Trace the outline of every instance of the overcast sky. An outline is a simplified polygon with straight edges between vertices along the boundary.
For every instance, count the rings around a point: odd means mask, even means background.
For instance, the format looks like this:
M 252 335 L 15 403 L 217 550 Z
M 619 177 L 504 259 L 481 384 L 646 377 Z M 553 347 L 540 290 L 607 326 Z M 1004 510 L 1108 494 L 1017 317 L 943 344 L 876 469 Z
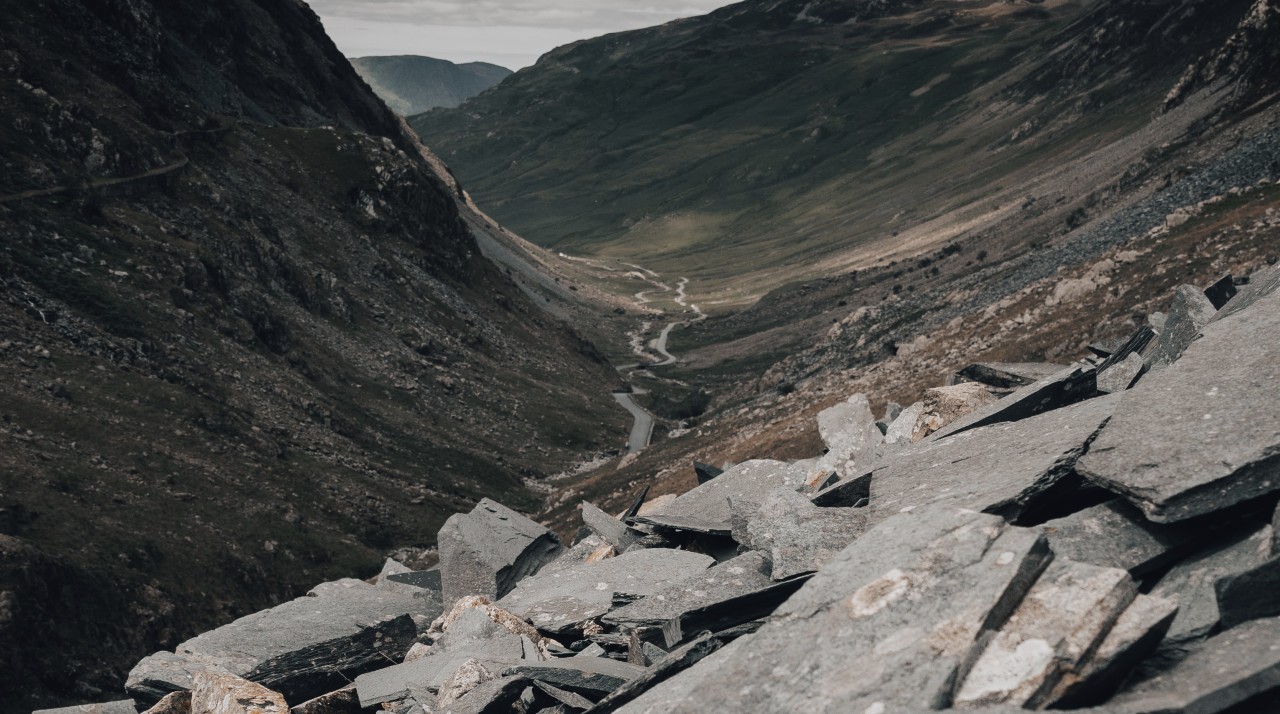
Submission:
M 516 69 L 533 64 L 537 57 L 555 47 L 574 41 L 617 31 L 657 25 L 676 18 L 703 14 L 731 0 L 308 0 L 321 17 L 330 36 L 348 57 L 379 55 L 416 54 L 462 62 L 485 61 Z

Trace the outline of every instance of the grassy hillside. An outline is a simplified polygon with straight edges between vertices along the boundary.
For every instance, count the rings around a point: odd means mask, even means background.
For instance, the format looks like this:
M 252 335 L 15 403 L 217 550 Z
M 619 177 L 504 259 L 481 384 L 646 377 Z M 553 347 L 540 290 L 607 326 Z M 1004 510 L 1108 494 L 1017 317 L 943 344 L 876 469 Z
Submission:
M 512 73 L 509 69 L 489 63 L 477 62 L 458 64 L 444 60 L 419 56 L 378 56 L 351 59 L 351 64 L 374 91 L 392 110 L 401 115 L 412 115 L 439 107 L 451 108 L 496 85 Z

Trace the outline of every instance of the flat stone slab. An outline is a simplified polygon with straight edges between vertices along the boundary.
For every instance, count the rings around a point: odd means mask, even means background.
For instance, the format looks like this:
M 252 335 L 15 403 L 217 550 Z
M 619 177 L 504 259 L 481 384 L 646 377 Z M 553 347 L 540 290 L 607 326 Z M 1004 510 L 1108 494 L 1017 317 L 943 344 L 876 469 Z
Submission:
M 1042 708 L 1052 701 L 1052 692 L 1066 676 L 1077 671 L 1103 641 L 1116 621 L 1137 595 L 1137 585 L 1125 570 L 1094 566 L 1057 557 L 1034 585 L 1005 625 L 995 636 L 972 667 L 955 697 L 955 706 L 965 708 L 998 704 L 1015 704 L 1031 709 Z
M 1251 307 L 1257 303 L 1280 291 L 1280 265 L 1262 269 L 1249 276 L 1249 282 L 1238 289 L 1237 294 L 1230 299 L 1218 312 L 1212 320 L 1216 321 L 1224 320 Z
M 817 419 L 819 433 L 827 448 L 827 453 L 818 459 L 811 472 L 834 471 L 840 478 L 864 474 L 874 464 L 876 447 L 883 441 L 883 436 L 878 428 L 868 400 L 864 394 L 856 394 L 844 402 L 819 412 Z
M 505 595 L 523 578 L 533 574 L 563 552 L 563 547 L 552 532 L 522 515 L 487 498 L 481 500 L 469 514 L 456 514 L 448 519 L 438 535 L 444 604 L 448 607 L 459 598 L 471 595 L 480 595 L 496 599 Z
M 1256 695 L 1280 688 L 1280 619 L 1264 619 L 1243 624 L 1214 636 L 1195 648 L 1191 654 L 1161 674 L 1128 687 L 1108 704 L 1119 707 L 1156 701 L 1167 708 L 1161 711 L 1186 712 L 1190 714 L 1217 714 Z
M 1019 421 L 1074 404 L 1093 395 L 1096 391 L 1096 375 L 1094 368 L 1086 366 L 1073 366 L 1054 375 L 1020 388 L 999 400 L 959 418 L 933 433 L 929 438 L 936 441 L 968 430 L 1000 423 Z
M 402 658 L 418 633 L 413 616 L 433 619 L 441 614 L 440 601 L 410 593 L 382 589 L 359 580 L 347 579 L 318 585 L 309 595 L 248 616 L 180 644 L 175 653 L 160 652 L 143 660 L 130 672 L 125 689 L 139 701 L 154 702 L 170 691 L 192 689 L 193 675 L 204 670 L 230 673 L 261 684 L 297 702 L 341 688 L 355 676 Z
M 797 490 L 805 485 L 808 472 L 804 467 L 771 460 L 752 460 L 735 466 L 709 482 L 700 485 L 680 496 L 662 512 L 664 517 L 676 516 L 694 518 L 704 522 L 731 524 L 734 508 L 741 512 L 748 512 L 756 507 L 763 498 L 776 488 L 787 487 Z
M 1098 391 L 1107 394 L 1122 392 L 1134 386 L 1146 367 L 1143 357 L 1139 354 L 1133 353 L 1123 360 L 1099 372 L 1097 378 L 1097 385 Z
M 1205 536 L 1203 530 L 1149 523 L 1137 509 L 1120 498 L 1082 510 L 1066 517 L 1045 522 L 1041 527 L 1056 555 L 1099 566 L 1125 569 L 1136 577 L 1140 577 L 1169 563 L 1183 549 Z
M 951 386 L 932 388 L 927 390 L 922 401 L 922 410 L 912 432 L 912 442 L 917 442 L 963 419 L 987 406 L 995 404 L 998 399 L 986 386 L 972 381 Z
M 687 612 L 768 587 L 772 584 L 769 560 L 759 552 L 749 552 L 665 587 L 636 602 L 617 609 L 605 616 L 602 621 L 613 626 L 630 628 L 661 625 Z
M 699 484 L 705 483 L 715 478 L 724 473 L 724 470 L 714 466 L 695 461 L 693 464 L 696 479 Z
M 1049 363 L 1008 363 L 990 362 L 972 364 L 960 370 L 956 373 L 959 378 L 1003 389 L 1011 389 L 1028 385 L 1061 373 L 1067 366 Z
M 609 693 L 645 673 L 644 667 L 602 657 L 576 657 L 510 667 L 503 674 L 507 676 L 521 676 L 572 691 L 600 695 Z
M 1116 621 L 1104 640 L 1082 666 L 1061 678 L 1052 694 L 1048 698 L 1054 708 L 1076 708 L 1104 702 L 1118 689 L 1126 677 L 1139 662 L 1154 651 L 1172 623 L 1178 608 L 1175 602 L 1152 596 L 1139 595 Z
M 958 678 L 979 653 L 986 631 L 1002 627 L 1052 557 L 1038 532 L 1010 526 L 1000 517 L 940 505 L 898 515 L 878 525 L 843 551 L 779 608 L 758 632 L 740 638 L 623 707 L 620 713 L 729 711 L 751 713 L 791 711 L 820 712 L 912 712 L 946 708 Z
M 58 708 L 32 711 L 32 714 L 137 714 L 137 709 L 133 699 L 109 702 L 89 704 Z
M 1217 310 L 1205 293 L 1195 286 L 1184 285 L 1176 288 L 1173 300 L 1164 328 L 1159 334 L 1145 356 L 1146 365 L 1158 370 L 1176 361 L 1190 344 L 1200 335 L 1200 331 L 1212 320 Z
M 636 523 L 651 526 L 658 531 L 696 533 L 707 535 L 724 536 L 730 535 L 732 531 L 731 524 L 717 521 L 711 521 L 691 516 L 657 514 L 638 516 L 632 520 Z
M 518 615 L 529 618 L 535 627 L 553 626 L 558 629 L 580 624 L 606 613 L 614 606 L 615 595 L 623 595 L 632 600 L 649 596 L 671 584 L 702 573 L 716 561 L 710 556 L 681 550 L 655 548 L 631 551 L 596 563 L 579 563 L 557 564 L 522 582 L 497 604 Z M 557 606 L 570 603 L 577 613 L 585 606 L 592 606 L 593 614 L 575 619 Z
M 593 707 L 587 710 L 587 714 L 602 714 L 613 711 L 636 698 L 653 687 L 700 661 L 723 646 L 725 641 L 711 633 L 704 633 L 690 642 L 657 659 L 643 674 L 631 680 L 609 693 Z
M 1280 294 L 1272 294 L 1230 318 L 1210 323 L 1176 363 L 1145 378 L 1125 396 L 1114 417 L 1078 464 L 1082 473 L 1097 484 L 1119 493 L 1140 507 L 1151 521 L 1173 522 L 1216 511 L 1280 489 L 1280 381 Z
M 581 505 L 583 523 L 596 535 L 614 547 L 620 552 L 624 551 L 636 541 L 640 535 L 629 529 L 625 523 L 588 502 L 584 501 Z
M 805 572 L 817 571 L 867 530 L 867 508 L 825 508 L 815 505 L 806 497 L 790 489 L 781 488 L 767 496 L 756 511 L 745 518 L 735 519 L 734 537 L 743 547 L 768 552 L 772 563 L 772 579 L 783 580 Z
M 360 710 L 359 700 L 354 685 L 344 688 L 291 707 L 290 714 L 359 714 Z
M 842 480 L 819 491 L 811 496 L 811 501 L 816 505 L 824 507 L 853 507 L 866 504 L 870 494 L 871 473 L 868 473 Z
M 926 440 L 884 460 L 871 476 L 870 523 L 877 523 L 899 512 L 937 502 L 989 513 L 999 513 L 1013 520 L 1072 471 L 1076 460 L 1120 401 L 1116 395 L 1091 400 L 1016 422 L 1002 423 L 968 431 L 938 441 Z

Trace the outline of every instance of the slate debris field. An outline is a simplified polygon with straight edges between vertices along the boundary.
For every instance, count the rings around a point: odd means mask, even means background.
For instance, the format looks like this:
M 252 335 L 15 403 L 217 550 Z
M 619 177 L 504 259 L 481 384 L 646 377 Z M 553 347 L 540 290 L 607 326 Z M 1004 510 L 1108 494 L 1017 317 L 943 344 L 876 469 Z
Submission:
M 586 503 L 578 542 L 563 544 L 545 527 L 488 499 L 443 526 L 439 567 L 414 575 L 392 562 L 374 582 L 347 580 L 319 585 L 309 595 L 234 622 L 138 662 L 119 701 L 64 710 L 94 714 L 390 711 L 399 714 L 506 712 L 893 712 L 1082 709 L 1103 714 L 1266 712 L 1280 704 L 1280 540 L 1275 531 L 1280 480 L 1280 268 L 1222 285 L 1179 288 L 1167 316 L 1142 327 L 1144 346 L 1115 361 L 1105 345 L 1075 365 L 974 365 L 958 371 L 956 384 L 878 423 L 860 394 L 819 415 L 826 453 L 801 462 L 755 461 L 719 468 L 697 464 L 699 486 L 680 496 L 614 516 Z M 985 387 L 993 397 L 946 402 Z

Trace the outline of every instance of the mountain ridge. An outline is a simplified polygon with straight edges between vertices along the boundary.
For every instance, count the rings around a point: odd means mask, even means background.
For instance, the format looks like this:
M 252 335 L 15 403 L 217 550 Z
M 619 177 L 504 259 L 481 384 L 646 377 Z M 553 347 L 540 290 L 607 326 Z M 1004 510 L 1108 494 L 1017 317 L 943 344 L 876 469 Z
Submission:
M 352 58 L 350 63 L 374 91 L 392 110 L 401 115 L 418 114 L 437 107 L 454 108 L 470 98 L 493 87 L 512 74 L 511 70 L 492 63 L 480 62 L 458 63 L 424 56 L 398 55 L 394 56 L 372 56 Z

